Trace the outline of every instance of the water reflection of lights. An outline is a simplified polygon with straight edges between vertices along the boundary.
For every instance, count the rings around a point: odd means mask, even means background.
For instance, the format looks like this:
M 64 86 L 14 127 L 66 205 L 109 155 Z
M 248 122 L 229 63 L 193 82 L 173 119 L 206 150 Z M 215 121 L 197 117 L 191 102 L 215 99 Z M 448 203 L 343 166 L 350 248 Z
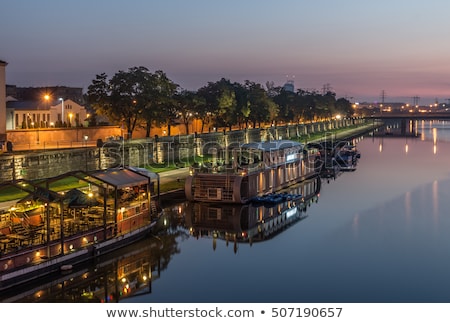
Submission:
M 437 152 L 437 128 L 433 128 L 432 130 L 433 136 L 433 153 L 436 154 Z

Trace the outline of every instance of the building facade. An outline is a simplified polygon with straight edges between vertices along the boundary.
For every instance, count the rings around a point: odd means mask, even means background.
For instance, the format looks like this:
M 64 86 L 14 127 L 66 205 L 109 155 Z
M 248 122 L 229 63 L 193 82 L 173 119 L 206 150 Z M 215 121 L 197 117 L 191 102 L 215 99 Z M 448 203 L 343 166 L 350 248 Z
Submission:
M 60 100 L 54 103 L 31 101 L 20 101 L 10 98 L 6 105 L 6 130 L 41 128 L 47 128 L 74 127 L 87 126 L 87 119 L 89 115 L 84 107 L 72 100 Z
M 6 140 L 6 83 L 5 70 L 7 63 L 4 61 L 0 60 L 0 143 L 2 143 L 3 144 Z

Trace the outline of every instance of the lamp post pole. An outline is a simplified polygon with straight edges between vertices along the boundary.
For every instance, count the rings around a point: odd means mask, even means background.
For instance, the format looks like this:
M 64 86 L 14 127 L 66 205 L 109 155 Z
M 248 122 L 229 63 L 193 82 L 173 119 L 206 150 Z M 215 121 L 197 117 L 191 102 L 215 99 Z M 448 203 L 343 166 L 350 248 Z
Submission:
M 59 98 L 59 99 L 61 102 L 61 117 L 62 125 L 61 127 L 65 126 L 64 125 L 64 100 L 63 98 Z
M 89 139 L 88 135 L 84 135 L 85 151 L 85 170 L 87 173 L 88 169 L 88 147 L 87 145 L 88 141 L 88 137 Z

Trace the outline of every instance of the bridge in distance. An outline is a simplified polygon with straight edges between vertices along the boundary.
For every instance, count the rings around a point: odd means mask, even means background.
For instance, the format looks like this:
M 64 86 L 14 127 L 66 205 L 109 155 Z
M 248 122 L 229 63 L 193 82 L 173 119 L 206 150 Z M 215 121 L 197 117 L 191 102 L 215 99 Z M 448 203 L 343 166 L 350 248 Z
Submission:
M 450 119 L 450 111 L 446 112 L 389 112 L 377 113 L 373 114 L 369 117 L 365 117 L 368 119 L 374 118 L 375 119 L 421 119 L 419 120 L 426 119 Z

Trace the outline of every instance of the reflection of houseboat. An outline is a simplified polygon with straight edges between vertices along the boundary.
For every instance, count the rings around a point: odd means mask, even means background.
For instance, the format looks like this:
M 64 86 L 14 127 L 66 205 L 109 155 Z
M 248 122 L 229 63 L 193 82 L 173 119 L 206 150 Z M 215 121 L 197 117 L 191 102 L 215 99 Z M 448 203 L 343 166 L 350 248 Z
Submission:
M 289 194 L 302 195 L 303 199 L 297 200 L 287 199 L 273 206 L 257 205 L 250 203 L 240 205 L 192 202 L 186 209 L 186 225 L 189 229 L 191 235 L 199 237 L 209 237 L 213 239 L 213 247 L 216 248 L 216 239 L 221 239 L 235 244 L 235 251 L 237 247 L 236 243 L 241 242 L 251 243 L 266 240 L 281 232 L 291 225 L 305 218 L 307 209 L 310 204 L 317 201 L 320 191 L 321 181 L 320 177 L 316 177 L 290 187 L 287 189 Z
M 193 201 L 241 203 L 246 203 L 253 197 L 277 191 L 314 176 L 318 173 L 320 161 L 316 150 L 307 150 L 304 145 L 298 142 L 286 140 L 274 140 L 276 141 L 258 142 L 244 144 L 236 148 L 229 148 L 224 151 L 223 155 L 206 165 L 197 165 L 191 169 L 191 174 L 185 181 L 185 191 L 187 199 Z
M 72 271 L 65 273 L 52 275 L 29 284 L 4 291 L 0 295 L 0 302 L 7 303 L 17 302 L 21 303 L 50 302 L 100 302 L 104 303 L 113 302 L 118 302 L 124 299 L 143 294 L 151 293 L 152 282 L 160 277 L 160 273 L 165 265 L 161 263 L 162 252 L 160 239 L 152 238 L 147 238 L 96 258 L 95 264 L 87 263 L 86 265 L 74 266 Z
M 152 177 L 145 175 L 142 171 L 127 168 L 123 169 L 111 169 L 94 173 L 72 172 L 38 182 L 33 182 L 22 180 L 0 184 L 0 193 L 15 195 L 21 198 L 11 203 L 0 215 L 0 290 L 37 278 L 108 252 L 141 238 L 150 231 L 158 212 L 153 196 L 155 184 Z M 76 183 L 78 188 L 67 191 L 59 188 L 66 182 Z

